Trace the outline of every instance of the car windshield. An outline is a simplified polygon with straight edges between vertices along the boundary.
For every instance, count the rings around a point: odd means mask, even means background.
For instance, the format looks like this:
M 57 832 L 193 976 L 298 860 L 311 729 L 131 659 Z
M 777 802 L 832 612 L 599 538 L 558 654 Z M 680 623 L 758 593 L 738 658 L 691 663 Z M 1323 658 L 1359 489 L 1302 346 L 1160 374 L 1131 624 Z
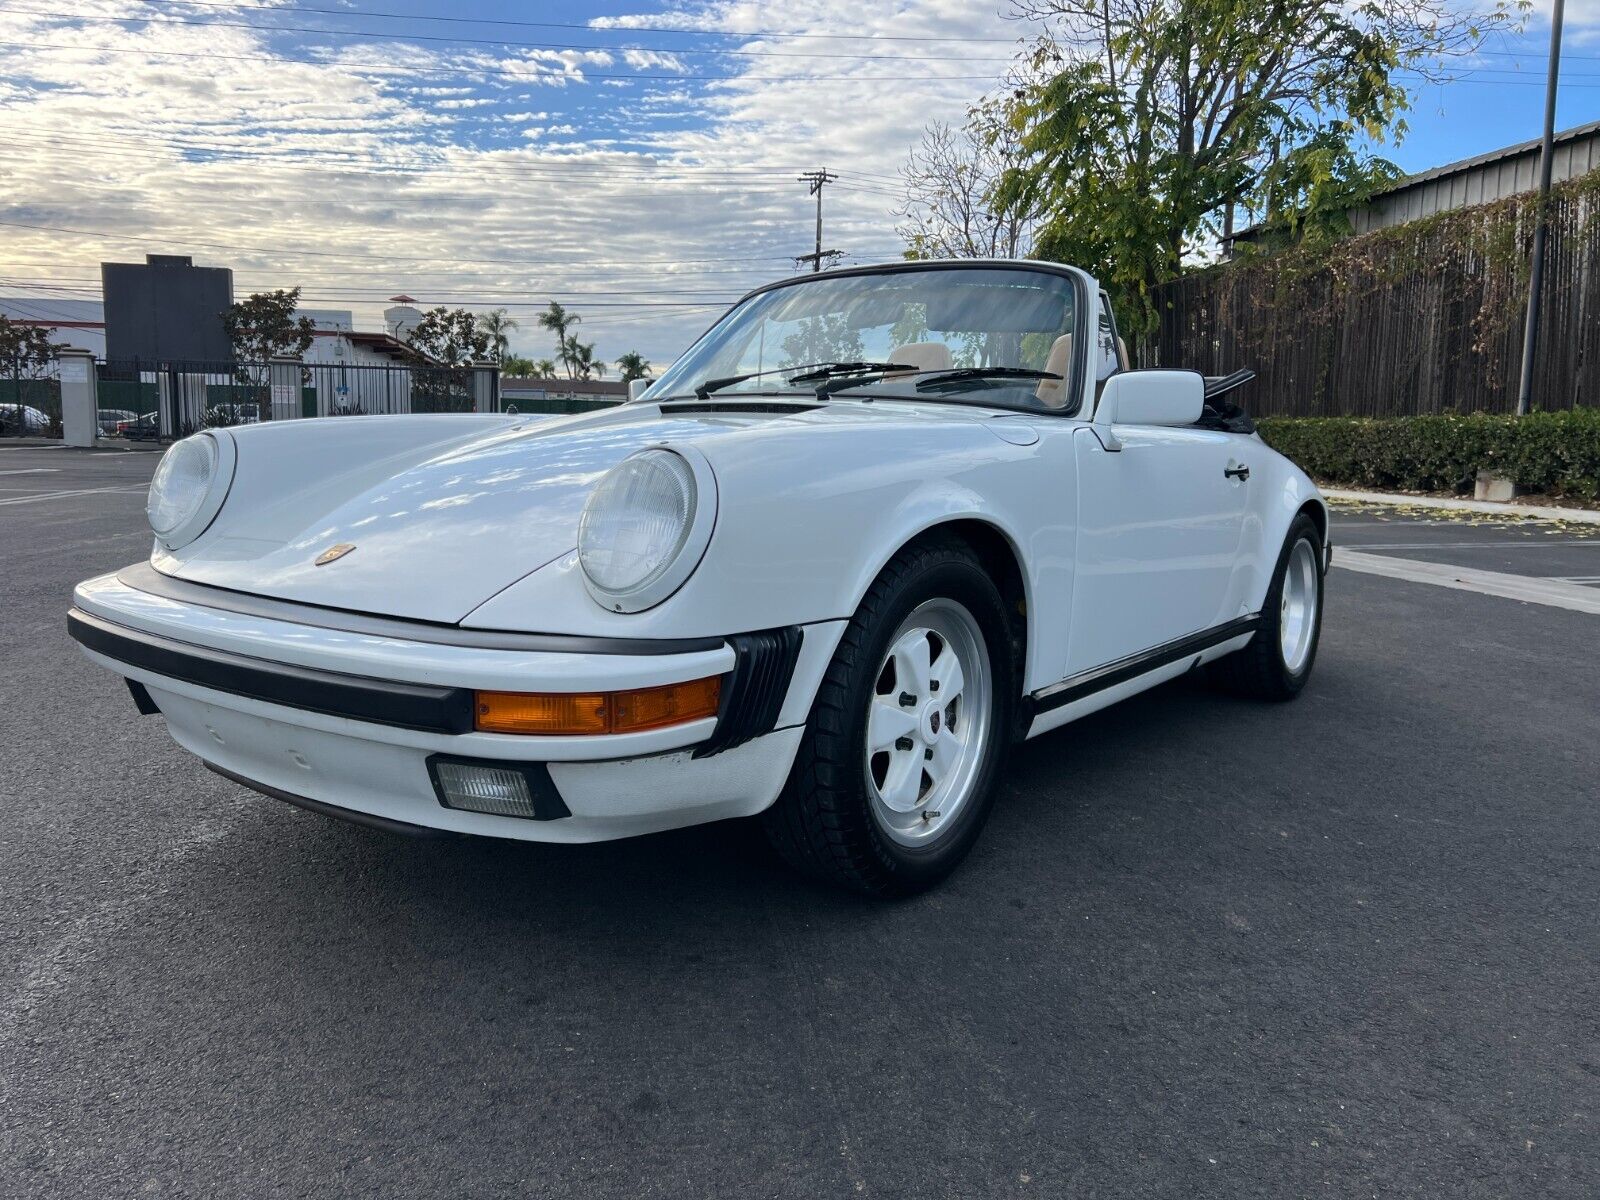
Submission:
M 843 398 L 899 398 L 1051 411 L 1070 410 L 1072 350 L 1077 305 L 1073 280 L 1061 274 L 1018 267 L 933 267 L 823 276 L 761 292 L 733 308 L 648 391 L 649 400 L 715 397 L 828 395 Z

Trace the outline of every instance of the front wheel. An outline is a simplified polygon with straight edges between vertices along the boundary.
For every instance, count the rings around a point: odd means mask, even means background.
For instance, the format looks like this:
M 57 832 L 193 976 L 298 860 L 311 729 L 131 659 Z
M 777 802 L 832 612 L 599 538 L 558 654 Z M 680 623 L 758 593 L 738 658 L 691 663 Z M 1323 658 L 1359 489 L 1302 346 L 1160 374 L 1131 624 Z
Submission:
M 1006 746 L 1016 688 L 1012 629 L 1004 602 L 988 575 L 962 543 L 938 541 L 908 547 L 877 578 L 848 627 L 821 684 L 790 780 L 764 821 L 773 844 L 792 866 L 855 890 L 877 895 L 906 895 L 928 888 L 948 875 L 969 852 L 988 816 L 994 782 Z
M 1269 700 L 1289 700 L 1299 694 L 1310 676 L 1319 643 L 1323 601 L 1322 539 L 1313 520 L 1301 513 L 1291 525 L 1263 605 L 1260 627 L 1251 643 L 1209 665 L 1212 678 L 1234 694 Z

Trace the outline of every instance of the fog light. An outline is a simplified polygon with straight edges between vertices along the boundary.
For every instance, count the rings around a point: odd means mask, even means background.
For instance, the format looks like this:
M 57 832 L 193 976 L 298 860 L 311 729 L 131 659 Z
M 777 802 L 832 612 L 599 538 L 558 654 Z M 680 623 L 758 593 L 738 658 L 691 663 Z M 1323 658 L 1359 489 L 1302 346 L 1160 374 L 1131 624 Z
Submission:
M 539 820 L 552 820 L 571 815 L 543 764 L 500 764 L 458 760 L 434 756 L 428 761 L 439 802 L 450 808 L 487 814 Z

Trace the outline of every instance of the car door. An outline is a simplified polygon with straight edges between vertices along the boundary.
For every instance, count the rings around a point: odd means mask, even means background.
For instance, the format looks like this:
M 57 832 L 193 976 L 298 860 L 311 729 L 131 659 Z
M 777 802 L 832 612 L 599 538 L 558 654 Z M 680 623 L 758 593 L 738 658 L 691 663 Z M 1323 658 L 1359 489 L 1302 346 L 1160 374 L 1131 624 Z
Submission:
M 1115 426 L 1122 450 L 1108 453 L 1091 427 L 1079 426 L 1074 441 L 1079 520 L 1075 587 L 1066 676 L 1121 660 L 1241 616 L 1237 562 L 1248 495 L 1248 448 L 1256 444 L 1232 434 L 1195 427 Z M 1118 369 L 1114 323 L 1102 299 L 1101 334 L 1094 349 L 1100 382 Z

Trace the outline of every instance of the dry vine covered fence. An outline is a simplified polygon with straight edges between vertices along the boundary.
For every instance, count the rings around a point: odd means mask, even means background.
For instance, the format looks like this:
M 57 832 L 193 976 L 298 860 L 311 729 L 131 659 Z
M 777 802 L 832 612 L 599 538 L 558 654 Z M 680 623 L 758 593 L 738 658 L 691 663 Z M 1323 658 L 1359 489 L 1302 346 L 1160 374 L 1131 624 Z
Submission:
M 1487 205 L 1461 209 L 1315 248 L 1299 247 L 1180 278 L 1157 294 L 1159 363 L 1195 367 L 1214 375 L 1249 365 L 1260 373 L 1247 403 L 1258 416 L 1392 416 L 1447 412 L 1514 412 L 1536 197 L 1528 193 Z M 1600 171 L 1562 184 L 1551 197 L 1542 325 L 1534 379 L 1534 408 L 1552 410 L 1600 404 Z

